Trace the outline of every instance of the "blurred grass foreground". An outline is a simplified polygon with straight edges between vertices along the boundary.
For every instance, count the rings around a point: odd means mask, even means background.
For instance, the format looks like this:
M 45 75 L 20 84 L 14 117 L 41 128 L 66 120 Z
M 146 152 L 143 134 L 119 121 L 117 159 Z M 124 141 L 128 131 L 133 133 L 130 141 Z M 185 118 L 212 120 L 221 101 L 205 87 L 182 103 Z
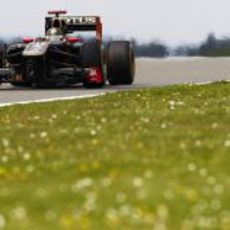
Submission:
M 217 83 L 203 86 L 186 85 L 122 92 L 101 96 L 97 98 L 74 101 L 12 106 L 0 109 L 0 229 L 14 230 L 41 229 L 118 230 L 145 230 L 180 229 L 184 230 L 203 229 L 219 229 L 228 230 L 230 225 L 230 169 L 229 165 L 230 141 L 230 83 Z

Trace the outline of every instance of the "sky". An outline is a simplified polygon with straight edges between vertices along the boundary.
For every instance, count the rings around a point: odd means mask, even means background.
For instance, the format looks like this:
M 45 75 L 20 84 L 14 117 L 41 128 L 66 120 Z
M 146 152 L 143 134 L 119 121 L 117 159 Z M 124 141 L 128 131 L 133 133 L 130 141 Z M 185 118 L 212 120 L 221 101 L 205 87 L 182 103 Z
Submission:
M 205 39 L 208 33 L 214 32 L 217 37 L 230 36 L 230 0 L 37 0 L 1 0 L 0 29 L 0 37 L 17 36 L 34 36 L 44 34 L 44 18 L 48 10 L 55 9 L 66 9 L 70 15 L 100 15 L 102 18 L 105 35 L 122 36 L 129 38 L 134 37 L 140 41 L 147 42 L 153 39 L 162 41 L 170 45 L 176 45 L 190 43 L 197 43 Z

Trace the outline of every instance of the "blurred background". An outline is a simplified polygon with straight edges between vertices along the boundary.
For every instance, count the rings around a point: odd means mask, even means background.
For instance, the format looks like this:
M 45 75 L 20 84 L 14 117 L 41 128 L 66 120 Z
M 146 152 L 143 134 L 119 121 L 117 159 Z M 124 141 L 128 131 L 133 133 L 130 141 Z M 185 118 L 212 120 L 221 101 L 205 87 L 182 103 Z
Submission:
M 0 43 L 9 43 L 20 39 L 24 36 L 40 36 L 44 34 L 44 18 L 48 10 L 53 9 L 64 9 L 73 15 L 100 15 L 103 21 L 105 42 L 114 39 L 131 39 L 137 56 L 152 57 L 181 56 L 230 56 L 230 13 L 229 15 L 230 4 L 230 0 L 150 0 L 137 1 L 125 0 L 77 0 L 45 0 L 35 1 L 23 0 L 19 1 L 11 0 L 7 0 L 1 5 L 0 24 Z

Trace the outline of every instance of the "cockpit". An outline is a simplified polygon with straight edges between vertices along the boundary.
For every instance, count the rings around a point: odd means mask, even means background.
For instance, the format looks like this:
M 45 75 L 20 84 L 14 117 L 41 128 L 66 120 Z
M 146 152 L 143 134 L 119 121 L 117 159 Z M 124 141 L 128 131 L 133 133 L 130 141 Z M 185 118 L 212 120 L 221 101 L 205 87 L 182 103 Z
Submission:
M 50 40 L 51 41 L 59 41 L 63 40 L 64 35 L 61 29 L 59 28 L 53 27 L 49 29 L 46 34 L 46 38 Z

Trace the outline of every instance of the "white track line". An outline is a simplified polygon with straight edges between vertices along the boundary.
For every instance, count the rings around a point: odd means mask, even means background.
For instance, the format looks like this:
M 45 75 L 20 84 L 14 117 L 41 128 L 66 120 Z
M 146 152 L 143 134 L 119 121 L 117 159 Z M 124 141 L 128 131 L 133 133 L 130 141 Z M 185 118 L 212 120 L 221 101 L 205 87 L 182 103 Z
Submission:
M 0 104 L 0 107 L 7 107 L 15 105 L 23 105 L 37 103 L 45 103 L 49 102 L 64 101 L 77 99 L 94 98 L 92 97 L 102 96 L 106 94 L 104 93 L 99 93 L 95 94 L 81 95 L 76 96 L 64 97 L 59 97 L 47 99 L 30 100 L 26 101 L 16 102 L 8 103 L 4 103 Z
M 223 82 L 230 83 L 230 80 L 221 80 L 217 81 L 211 81 L 197 82 L 192 82 L 192 85 L 202 86 L 203 85 L 210 85 L 211 84 L 221 82 L 219 83 Z

